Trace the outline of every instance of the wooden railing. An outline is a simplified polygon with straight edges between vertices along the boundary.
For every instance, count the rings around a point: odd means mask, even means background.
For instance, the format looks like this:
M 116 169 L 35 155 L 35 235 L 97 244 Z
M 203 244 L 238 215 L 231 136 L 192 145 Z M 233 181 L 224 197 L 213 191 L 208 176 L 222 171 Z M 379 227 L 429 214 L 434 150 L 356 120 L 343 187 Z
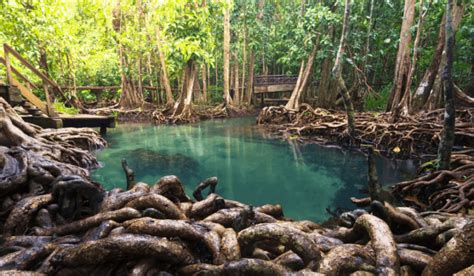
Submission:
M 255 76 L 255 86 L 266 86 L 271 85 L 290 84 L 294 84 L 296 83 L 298 78 L 297 76 L 277 75 L 257 75 L 259 76 Z
M 59 85 L 49 78 L 42 72 L 36 68 L 24 58 L 14 49 L 6 43 L 3 46 L 5 58 L 0 58 L 0 62 L 6 66 L 7 79 L 10 85 L 17 87 L 22 95 L 30 102 L 38 108 L 44 113 L 51 117 L 57 117 L 57 113 L 52 106 L 49 87 L 52 87 L 53 91 L 51 92 L 58 92 L 65 100 L 66 98 Z M 25 76 L 12 66 L 10 58 L 13 57 L 42 80 L 43 84 L 42 84 L 46 99 L 46 103 L 33 94 L 32 89 L 39 89 L 39 87 L 32 82 Z M 22 84 L 12 76 L 14 74 L 21 80 L 26 83 L 26 86 Z

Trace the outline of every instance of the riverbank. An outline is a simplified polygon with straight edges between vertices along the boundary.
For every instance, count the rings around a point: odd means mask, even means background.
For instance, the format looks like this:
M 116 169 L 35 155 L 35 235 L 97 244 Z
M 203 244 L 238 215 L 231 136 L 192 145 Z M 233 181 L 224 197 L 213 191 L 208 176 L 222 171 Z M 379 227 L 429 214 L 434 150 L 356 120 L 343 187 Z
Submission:
M 467 275 L 472 272 L 473 257 L 470 250 L 474 247 L 474 218 L 468 214 L 460 215 L 437 212 L 422 212 L 406 207 L 395 207 L 387 203 L 372 201 L 366 210 L 359 209 L 342 214 L 337 221 L 340 225 L 329 228 L 310 221 L 294 221 L 284 216 L 284 210 L 278 205 L 265 205 L 256 207 L 224 198 L 216 194 L 217 178 L 209 178 L 202 181 L 193 192 L 193 199 L 185 193 L 182 182 L 175 176 L 162 177 L 153 185 L 134 182 L 133 171 L 127 170 L 128 190 L 115 189 L 107 192 L 98 184 L 90 181 L 86 169 L 91 163 L 67 154 L 72 152 L 81 156 L 90 156 L 90 150 L 81 149 L 73 143 L 59 142 L 45 143 L 38 128 L 35 132 L 8 110 L 8 106 L 2 106 L 2 144 L 1 159 L 4 166 L 0 178 L 1 208 L 0 269 L 7 273 L 33 271 L 39 275 L 127 274 L 144 275 L 152 273 L 232 275 L 253 274 L 283 275 L 298 272 L 303 275 L 315 272 L 333 275 L 344 273 L 363 272 L 392 275 L 408 273 L 434 275 L 452 274 L 461 271 Z M 65 154 L 53 155 L 45 149 L 54 151 L 54 145 Z M 92 146 L 99 139 L 86 139 L 86 145 Z M 72 141 L 84 141 L 80 131 Z M 89 138 L 99 135 L 87 133 Z
M 260 113 L 257 119 L 257 123 L 280 137 L 287 139 L 299 140 L 307 142 L 317 142 L 322 144 L 331 143 L 348 147 L 364 148 L 366 146 L 372 146 L 384 155 L 391 158 L 406 159 L 414 159 L 418 158 L 424 160 L 431 159 L 436 156 L 442 128 L 444 109 L 440 109 L 399 120 L 397 123 L 391 123 L 390 113 L 364 112 L 355 114 L 355 137 L 349 137 L 346 132 L 346 114 L 341 111 L 314 108 L 304 103 L 298 112 L 286 110 L 283 106 L 273 106 L 264 108 Z M 464 150 L 468 148 L 474 148 L 474 108 L 456 110 L 456 126 L 454 150 Z
M 146 103 L 142 108 L 125 110 L 115 107 L 115 106 L 103 108 L 91 108 L 86 110 L 89 114 L 104 115 L 115 115 L 119 122 L 134 123 L 167 124 L 182 124 L 193 123 L 205 120 L 225 118 L 235 118 L 251 116 L 256 116 L 259 111 L 252 106 L 233 106 L 227 107 L 221 104 L 215 105 L 210 105 L 200 104 L 192 105 L 190 116 L 183 118 L 185 117 L 174 116 L 172 107 L 164 105 L 159 106 Z

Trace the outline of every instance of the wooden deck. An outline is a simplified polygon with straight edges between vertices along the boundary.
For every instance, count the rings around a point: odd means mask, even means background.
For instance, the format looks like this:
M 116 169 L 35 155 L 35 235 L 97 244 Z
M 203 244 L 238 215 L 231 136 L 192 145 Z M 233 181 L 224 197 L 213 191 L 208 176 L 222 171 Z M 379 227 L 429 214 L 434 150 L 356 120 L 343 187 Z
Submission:
M 4 57 L 0 57 L 0 64 L 4 64 L 6 68 L 7 78 L 8 83 L 4 84 L 0 84 L 0 96 L 4 98 L 13 106 L 21 106 L 26 113 L 19 115 L 27 122 L 38 125 L 44 128 L 81 127 L 100 128 L 100 133 L 105 133 L 107 128 L 111 128 L 115 127 L 115 116 L 102 116 L 83 114 L 73 115 L 61 114 L 55 110 L 50 101 L 50 92 L 55 92 L 55 94 L 64 97 L 66 104 L 69 100 L 64 95 L 60 86 L 55 82 L 47 77 L 44 73 L 37 69 L 8 44 L 3 44 L 4 53 Z M 15 58 L 21 64 L 42 80 L 46 101 L 42 100 L 32 92 L 35 89 L 39 89 L 40 86 L 33 83 L 10 63 L 10 58 Z
M 263 76 L 265 75 L 255 76 L 254 94 L 264 94 L 268 93 L 287 92 L 292 92 L 296 84 L 297 80 L 297 76 L 275 75 L 271 75 Z

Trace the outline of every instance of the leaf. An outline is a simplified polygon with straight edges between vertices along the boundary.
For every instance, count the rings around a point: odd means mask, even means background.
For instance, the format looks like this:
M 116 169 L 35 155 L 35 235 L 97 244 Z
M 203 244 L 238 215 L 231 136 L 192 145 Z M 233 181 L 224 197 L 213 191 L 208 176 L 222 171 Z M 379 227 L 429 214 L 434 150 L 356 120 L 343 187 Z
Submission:
M 397 146 L 392 149 L 393 152 L 398 154 L 398 152 L 399 154 L 401 150 L 400 147 Z

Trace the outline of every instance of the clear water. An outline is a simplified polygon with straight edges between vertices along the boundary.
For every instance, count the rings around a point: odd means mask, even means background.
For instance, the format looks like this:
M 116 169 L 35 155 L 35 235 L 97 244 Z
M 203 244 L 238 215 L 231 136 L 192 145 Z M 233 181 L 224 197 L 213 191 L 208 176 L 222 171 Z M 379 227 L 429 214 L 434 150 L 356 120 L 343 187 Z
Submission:
M 303 145 L 266 137 L 265 132 L 254 126 L 254 118 L 206 121 L 197 124 L 177 126 L 157 126 L 130 124 L 122 125 L 109 131 L 106 138 L 109 143 L 109 147 L 96 153 L 103 167 L 94 171 L 91 177 L 109 189 L 116 187 L 125 187 L 125 176 L 120 164 L 123 157 L 135 171 L 136 179 L 152 185 L 162 176 L 173 174 L 178 176 L 185 185 L 186 190 L 190 195 L 194 187 L 202 180 L 211 176 L 217 176 L 219 180 L 217 192 L 224 197 L 257 206 L 268 203 L 282 205 L 286 216 L 296 219 L 309 219 L 315 221 L 321 221 L 329 217 L 326 208 L 354 208 L 348 199 L 352 196 L 363 196 L 362 190 L 367 186 L 367 167 L 364 155 L 354 151 L 348 151 L 312 144 Z M 377 163 L 381 183 L 390 184 L 404 179 L 413 174 L 415 166 L 409 161 L 396 161 L 378 158 Z

